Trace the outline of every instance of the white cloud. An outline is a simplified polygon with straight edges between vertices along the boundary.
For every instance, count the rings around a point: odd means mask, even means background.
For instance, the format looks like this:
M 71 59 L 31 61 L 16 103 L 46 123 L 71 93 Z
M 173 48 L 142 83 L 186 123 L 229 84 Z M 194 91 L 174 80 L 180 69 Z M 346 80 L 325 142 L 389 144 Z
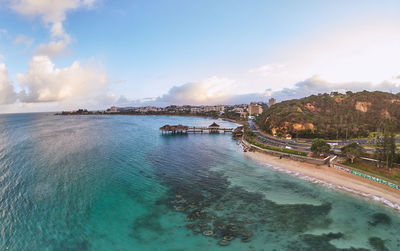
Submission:
M 370 91 L 382 91 L 396 93 L 400 93 L 400 84 L 393 81 L 383 81 L 379 83 L 367 82 L 356 82 L 358 81 L 350 82 L 331 82 L 324 79 L 317 75 L 316 75 L 303 81 L 297 83 L 291 88 L 285 88 L 281 90 L 273 92 L 271 95 L 280 101 L 285 100 L 304 97 L 312 94 L 325 93 L 329 93 L 333 91 L 337 91 L 343 93 L 347 91 L 351 91 L 356 92 L 365 90 Z
M 190 104 L 194 105 L 207 104 L 214 104 L 225 101 L 229 95 L 230 91 L 234 85 L 235 81 L 231 79 L 225 78 L 221 78 L 214 76 L 215 77 L 208 78 L 200 82 L 189 83 L 179 86 L 175 86 L 170 89 L 168 93 L 156 99 L 156 102 L 170 104 Z
M 14 41 L 15 44 L 23 44 L 27 46 L 30 46 L 34 41 L 34 39 L 25 35 L 21 34 L 17 36 Z
M 9 2 L 11 9 L 22 15 L 35 17 L 38 16 L 42 18 L 43 22 L 50 24 L 57 25 L 65 20 L 67 11 L 74 10 L 83 7 L 91 7 L 96 0 L 10 0 Z
M 333 91 L 338 91 L 342 93 L 349 91 L 355 92 L 364 90 L 371 91 L 383 91 L 395 93 L 400 92 L 400 83 L 393 81 L 384 81 L 379 83 L 367 82 L 332 82 L 322 79 L 318 74 L 303 81 L 297 82 L 292 88 L 284 88 L 280 90 L 272 91 L 268 89 L 262 92 L 254 92 L 245 94 L 225 93 L 223 91 L 213 93 L 209 96 L 209 87 L 206 81 L 184 84 L 180 86 L 175 86 L 170 89 L 168 93 L 152 100 L 142 103 L 135 101 L 135 105 L 159 105 L 163 106 L 171 104 L 183 105 L 186 104 L 198 105 L 219 104 L 236 104 L 249 103 L 255 101 L 260 101 L 267 102 L 270 97 L 274 97 L 279 101 L 305 97 L 313 94 L 324 93 L 329 93 Z M 223 90 L 226 87 L 223 85 L 219 85 L 218 78 L 214 77 L 215 84 Z M 229 80 L 229 86 L 233 87 L 234 80 Z
M 27 89 L 20 93 L 20 97 L 21 102 L 47 102 L 62 101 L 71 98 L 87 97 L 95 93 L 104 89 L 106 81 L 106 76 L 104 72 L 94 67 L 84 67 L 76 60 L 71 66 L 63 68 L 55 68 L 53 63 L 48 56 L 34 56 L 30 62 L 29 67 L 26 73 L 17 75 L 18 81 Z
M 54 57 L 61 56 L 65 51 L 69 43 L 69 41 L 63 40 L 60 40 L 56 41 L 52 41 L 47 44 L 41 44 L 36 48 L 35 52 L 40 55 L 46 55 Z
M 51 35 L 51 41 L 47 44 L 41 44 L 36 50 L 37 53 L 51 56 L 58 56 L 64 51 L 71 40 L 69 35 L 64 31 L 63 22 L 66 18 L 66 12 L 85 7 L 88 8 L 92 7 L 96 0 L 9 0 L 8 3 L 12 10 L 24 16 L 34 17 L 38 17 L 49 27 Z
M 17 97 L 13 87 L 12 82 L 9 77 L 7 69 L 5 65 L 6 64 L 0 63 L 0 105 L 9 104 L 11 104 L 15 102 Z
M 256 68 L 252 69 L 249 70 L 250 73 L 257 73 L 262 75 L 263 76 L 267 76 L 271 74 L 272 73 L 282 73 L 283 69 L 284 69 L 285 65 L 281 64 L 265 64 L 267 65 L 263 65 Z

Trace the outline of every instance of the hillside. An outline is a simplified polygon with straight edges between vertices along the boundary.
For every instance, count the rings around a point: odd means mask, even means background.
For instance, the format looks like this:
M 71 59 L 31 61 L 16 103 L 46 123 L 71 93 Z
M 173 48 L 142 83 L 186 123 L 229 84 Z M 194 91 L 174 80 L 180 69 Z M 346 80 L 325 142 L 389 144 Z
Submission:
M 259 117 L 257 122 L 262 129 L 272 134 L 283 135 L 287 133 L 300 137 L 308 138 L 319 137 L 335 139 L 338 133 L 339 138 L 346 138 L 346 132 L 348 137 L 365 137 L 371 132 L 376 131 L 385 120 L 393 120 L 397 126 L 396 130 L 400 132 L 400 94 L 394 94 L 376 91 L 372 92 L 364 91 L 356 93 L 348 92 L 345 94 L 336 93 L 314 95 L 304 98 L 285 101 L 274 105 L 268 109 Z

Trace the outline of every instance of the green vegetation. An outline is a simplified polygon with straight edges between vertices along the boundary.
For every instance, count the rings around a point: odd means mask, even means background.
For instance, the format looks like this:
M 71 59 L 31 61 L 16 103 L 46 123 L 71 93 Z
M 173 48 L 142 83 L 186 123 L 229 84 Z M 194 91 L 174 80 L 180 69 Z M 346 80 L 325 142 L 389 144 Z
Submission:
M 244 134 L 247 140 L 248 139 L 254 139 L 256 136 L 256 134 L 250 129 L 248 124 L 246 123 L 245 122 L 243 126 L 244 128 Z
M 346 155 L 351 161 L 351 163 L 354 163 L 354 159 L 361 157 L 363 154 L 363 150 L 364 150 L 362 146 L 355 142 L 353 142 L 341 148 L 342 153 Z
M 383 162 L 386 167 L 387 168 L 393 168 L 394 164 L 397 160 L 398 156 L 397 157 L 395 138 L 394 130 L 395 126 L 391 123 L 386 123 L 383 130 L 383 138 L 377 138 L 375 157 L 379 161 L 378 166 L 383 166 L 382 164 Z
M 226 108 L 224 114 L 222 114 L 222 117 L 235 120 L 238 121 L 246 121 L 247 119 L 248 118 L 242 117 L 241 118 L 240 114 L 233 111 L 228 111 Z
M 349 92 L 342 94 L 336 92 L 329 94 L 312 95 L 308 97 L 280 102 L 265 110 L 263 114 L 257 118 L 257 124 L 264 130 L 272 134 L 283 135 L 288 133 L 294 136 L 302 138 L 311 138 L 340 139 L 366 137 L 371 136 L 371 132 L 376 132 L 383 122 L 387 120 L 393 121 L 395 125 L 394 132 L 400 132 L 400 94 L 394 94 L 377 91 L 373 92 L 364 91 L 356 93 Z
M 396 168 L 389 169 L 377 167 L 375 164 L 370 162 L 356 159 L 353 164 L 349 162 L 344 165 L 356 170 L 361 171 L 366 174 L 390 181 L 394 182 L 392 183 L 400 184 L 400 169 Z
M 246 138 L 246 139 L 249 143 L 261 148 L 269 150 L 271 150 L 285 153 L 290 154 L 302 156 L 307 156 L 307 153 L 290 149 L 274 147 L 266 145 L 260 142 L 253 138 Z
M 322 154 L 324 155 L 329 153 L 331 147 L 325 140 L 317 138 L 312 141 L 311 150 L 313 153 L 314 154 L 318 156 Z

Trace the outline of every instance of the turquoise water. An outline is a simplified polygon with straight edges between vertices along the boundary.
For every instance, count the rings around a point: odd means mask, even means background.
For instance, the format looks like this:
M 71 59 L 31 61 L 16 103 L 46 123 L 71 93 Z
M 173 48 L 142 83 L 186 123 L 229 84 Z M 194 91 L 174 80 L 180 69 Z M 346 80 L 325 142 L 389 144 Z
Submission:
M 49 114 L 0 115 L 0 250 L 275 250 L 400 250 L 400 214 L 394 210 L 369 200 L 305 181 L 263 166 L 246 158 L 237 142 L 228 135 L 190 135 L 162 136 L 157 129 L 164 124 L 210 125 L 214 120 L 199 118 L 156 116 L 54 116 Z M 218 121 L 222 126 L 234 126 L 231 122 Z

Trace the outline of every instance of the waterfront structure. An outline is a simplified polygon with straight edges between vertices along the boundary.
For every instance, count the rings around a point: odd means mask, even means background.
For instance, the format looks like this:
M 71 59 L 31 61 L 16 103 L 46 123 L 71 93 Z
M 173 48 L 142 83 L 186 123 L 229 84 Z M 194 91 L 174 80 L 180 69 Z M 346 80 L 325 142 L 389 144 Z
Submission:
M 238 126 L 240 127 L 235 128 L 232 132 L 235 137 L 239 137 L 243 135 L 244 133 L 244 127 L 242 126 Z
M 214 123 L 211 124 L 208 128 L 210 133 L 219 133 L 219 130 L 220 126 L 214 122 Z
M 169 132 L 173 134 L 180 133 L 180 134 L 187 133 L 187 132 L 189 128 L 188 126 L 180 125 L 182 124 L 176 125 L 169 125 L 167 124 L 161 127 L 160 126 L 160 130 L 164 133 L 164 132 L 169 133 Z
M 263 110 L 261 106 L 257 103 L 254 102 L 252 103 L 248 106 L 248 111 L 249 115 L 257 115 L 262 114 Z
M 212 133 L 217 133 L 221 132 L 226 133 L 230 133 L 228 132 L 234 133 L 236 129 L 230 128 L 223 128 L 214 122 L 214 123 L 207 127 L 197 127 L 195 126 L 191 127 L 179 124 L 180 125 L 171 125 L 167 124 L 159 128 L 162 132 L 162 134 L 166 133 L 167 134 L 171 133 L 172 134 L 178 134 L 197 133 L 201 133 L 205 132 Z M 239 132 L 239 128 L 238 130 L 235 132 Z

